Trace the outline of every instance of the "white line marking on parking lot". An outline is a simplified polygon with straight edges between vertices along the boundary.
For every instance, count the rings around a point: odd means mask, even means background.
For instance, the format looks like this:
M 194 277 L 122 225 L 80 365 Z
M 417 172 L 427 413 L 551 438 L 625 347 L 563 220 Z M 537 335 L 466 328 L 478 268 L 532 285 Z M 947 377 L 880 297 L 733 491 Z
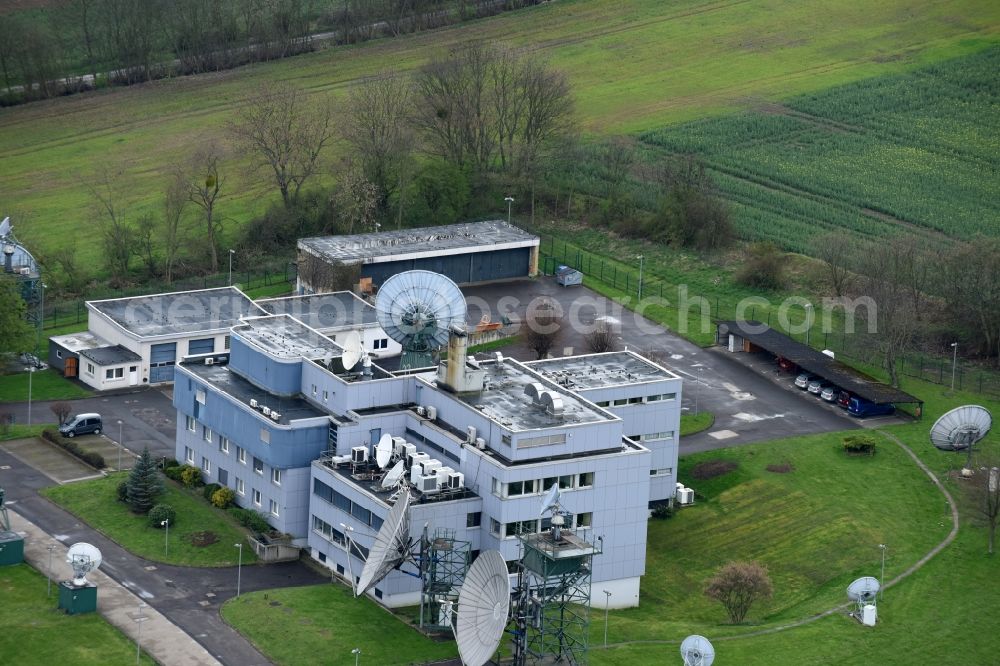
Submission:
M 721 440 L 733 438 L 738 437 L 738 433 L 731 430 L 722 430 L 708 433 L 708 437 L 709 436 L 717 440 Z
M 785 414 L 763 415 L 752 414 L 740 412 L 733 415 L 733 418 L 747 422 L 756 422 L 766 420 L 782 418 L 786 416 Z

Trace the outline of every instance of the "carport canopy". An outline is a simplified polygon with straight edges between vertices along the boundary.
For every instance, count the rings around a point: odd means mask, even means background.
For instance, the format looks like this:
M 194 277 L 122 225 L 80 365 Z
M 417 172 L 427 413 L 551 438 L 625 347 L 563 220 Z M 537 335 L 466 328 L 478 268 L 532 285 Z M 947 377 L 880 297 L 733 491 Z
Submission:
M 717 323 L 717 341 L 721 344 L 727 344 L 729 334 L 745 339 L 755 346 L 793 363 L 802 369 L 823 379 L 870 402 L 878 404 L 895 403 L 913 403 L 922 404 L 922 400 L 903 391 L 883 383 L 839 362 L 827 355 L 795 340 L 761 322 L 752 321 L 721 321 Z

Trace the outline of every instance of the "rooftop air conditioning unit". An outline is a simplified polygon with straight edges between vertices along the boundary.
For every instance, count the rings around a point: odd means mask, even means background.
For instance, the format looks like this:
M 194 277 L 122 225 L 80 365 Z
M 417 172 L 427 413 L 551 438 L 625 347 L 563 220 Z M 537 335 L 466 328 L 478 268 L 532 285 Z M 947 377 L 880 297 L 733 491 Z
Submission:
M 477 430 L 475 426 L 467 426 L 467 442 L 472 443 L 476 441 L 477 435 Z
M 268 407 L 263 405 L 262 409 L 262 413 L 266 416 L 270 417 L 271 409 Z
M 206 357 L 204 360 L 204 364 L 207 365 L 212 365 L 216 362 L 214 357 Z
M 270 416 L 272 420 L 276 422 L 279 421 L 281 414 L 277 412 L 272 410 L 271 414 Z
M 428 475 L 435 474 L 438 469 L 442 467 L 442 463 L 438 460 L 434 459 L 424 460 L 421 464 L 420 462 L 423 471 L 423 475 Z
M 345 464 L 351 461 L 351 455 L 341 455 L 337 456 L 331 456 L 331 464 L 336 465 Z
M 417 485 L 418 489 L 421 492 L 427 494 L 439 492 L 438 480 L 436 475 L 431 475 L 429 476 L 420 476 Z
M 424 417 L 426 413 L 424 406 L 416 406 L 416 411 L 419 416 Z
M 405 439 L 401 437 L 392 437 L 393 447 L 393 453 L 396 457 L 400 457 L 405 455 L 405 446 L 407 443 Z
M 249 404 L 251 408 L 256 409 L 258 408 L 259 404 L 257 400 L 255 399 L 250 399 Z
M 447 483 L 447 487 L 454 490 L 456 489 L 460 489 L 464 487 L 464 474 L 459 472 L 453 472 L 448 475 Z
M 475 441 L 475 445 L 477 449 L 482 450 L 486 450 L 486 443 L 485 439 L 481 437 L 477 437 Z
M 679 504 L 683 506 L 693 504 L 694 500 L 694 493 L 693 489 L 689 488 L 685 488 L 678 490 L 677 499 Z
M 422 476 L 422 467 L 418 464 L 409 467 L 410 473 L 410 483 L 415 486 L 418 485 Z
M 359 447 L 353 447 L 351 450 L 351 462 L 355 464 L 362 464 L 366 462 L 368 457 L 368 449 L 364 445 Z
M 428 454 L 421 452 L 416 452 L 407 456 L 407 466 L 411 468 L 414 466 L 419 466 L 423 462 L 430 459 L 430 457 Z
M 437 414 L 437 408 L 433 406 L 426 406 L 426 413 L 428 420 L 436 420 Z
M 413 443 L 406 442 L 403 446 L 403 450 L 401 454 L 400 453 L 401 457 L 405 458 L 407 469 L 412 465 L 412 456 L 417 452 L 416 447 Z
M 453 468 L 445 466 L 443 467 L 439 467 L 432 472 L 437 476 L 439 485 L 444 489 L 447 485 L 447 481 L 448 475 L 455 472 Z

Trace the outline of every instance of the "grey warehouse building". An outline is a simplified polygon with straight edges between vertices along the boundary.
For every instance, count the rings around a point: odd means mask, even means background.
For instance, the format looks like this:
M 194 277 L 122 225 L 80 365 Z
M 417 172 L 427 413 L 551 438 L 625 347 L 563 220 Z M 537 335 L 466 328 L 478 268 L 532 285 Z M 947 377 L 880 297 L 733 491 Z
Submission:
M 359 272 L 358 279 L 370 279 L 376 286 L 397 273 L 415 269 L 426 270 L 445 275 L 459 285 L 525 277 L 536 274 L 538 269 L 539 238 L 505 222 L 497 220 L 353 235 L 306 238 L 298 240 L 299 268 L 297 294 L 321 293 L 332 289 L 324 283 L 327 272 L 307 269 L 311 261 L 332 269 L 356 267 Z
M 593 590 L 613 607 L 637 606 L 645 561 L 648 508 L 658 467 L 677 451 L 662 434 L 678 431 L 680 382 L 676 375 L 630 352 L 599 354 L 528 364 L 496 355 L 485 361 L 466 355 L 461 336 L 437 369 L 392 374 L 375 365 L 345 370 L 340 346 L 287 314 L 246 319 L 231 329 L 227 363 L 191 358 L 177 365 L 173 401 L 177 411 L 177 458 L 201 467 L 205 480 L 232 487 L 241 506 L 255 510 L 343 579 L 357 579 L 377 532 L 401 492 L 411 493 L 410 523 L 414 539 L 424 527 L 447 530 L 469 545 L 472 554 L 498 549 L 509 562 L 519 559 L 518 535 L 548 530 L 550 522 L 538 512 L 543 493 L 555 483 L 560 487 L 568 526 L 589 540 L 601 537 L 604 552 L 593 560 Z M 421 581 L 395 569 L 368 593 L 391 608 L 418 602 Z M 394 466 L 404 471 L 405 482 L 383 487 L 383 470 L 373 462 L 375 446 L 385 434 L 392 437 Z

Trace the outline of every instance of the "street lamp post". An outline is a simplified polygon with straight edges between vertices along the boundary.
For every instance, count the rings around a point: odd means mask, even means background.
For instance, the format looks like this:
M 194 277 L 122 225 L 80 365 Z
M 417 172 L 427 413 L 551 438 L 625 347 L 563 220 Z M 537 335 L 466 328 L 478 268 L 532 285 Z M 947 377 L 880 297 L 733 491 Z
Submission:
M 360 648 L 354 648 L 353 650 L 352 648 L 352 653 L 355 657 L 355 666 L 358 666 L 361 652 Z
M 235 253 L 235 249 L 229 249 L 229 270 L 228 285 L 232 287 L 232 275 L 233 257 Z
M 52 563 L 52 556 L 56 547 L 54 544 L 47 546 L 48 554 L 48 564 L 47 587 L 47 597 L 51 596 Z
M 238 543 L 233 545 L 238 549 L 238 567 L 237 586 L 236 595 L 237 599 L 240 596 L 241 580 L 242 551 L 243 547 L 243 543 Z
M 122 462 L 123 442 L 122 432 L 123 422 L 120 418 L 117 422 L 119 426 L 118 453 L 117 471 L 121 471 Z
M 804 307 L 806 311 L 806 324 L 807 328 L 806 333 L 806 346 L 808 347 L 810 344 L 810 335 L 812 323 L 812 309 L 813 307 L 811 303 L 806 303 Z
M 169 530 L 169 519 L 161 521 L 161 526 L 165 528 L 165 558 L 168 554 Z
M 951 393 L 954 393 L 955 387 L 955 381 L 957 361 L 957 351 L 958 343 L 954 342 L 950 344 L 953 349 L 953 363 L 951 383 Z
M 147 618 L 142 615 L 142 609 L 148 605 L 143 602 L 139 602 L 136 620 L 138 624 L 136 659 L 137 666 L 140 662 L 141 640 L 141 632 L 142 622 Z
M 637 300 L 641 301 L 642 297 L 643 281 L 643 277 L 644 255 L 640 255 L 636 258 L 638 258 L 640 262 L 639 272 L 638 287 L 638 296 Z
M 887 545 L 885 544 L 879 544 L 879 549 L 880 547 L 882 557 L 881 568 L 881 572 L 879 582 L 879 593 L 880 599 L 884 597 L 884 578 L 885 560 L 885 556 Z
M 608 619 L 609 603 L 612 592 L 605 590 L 602 591 L 606 596 L 605 620 L 604 637 L 604 646 L 607 647 L 608 643 Z
M 35 369 L 32 365 L 28 368 L 29 378 L 28 405 L 27 418 L 27 425 L 30 426 L 32 421 L 32 379 Z
M 512 203 L 514 202 L 514 198 L 511 196 L 506 196 L 504 200 L 507 202 L 508 208 L 508 217 L 507 221 L 509 225 L 511 223 L 511 219 Z

